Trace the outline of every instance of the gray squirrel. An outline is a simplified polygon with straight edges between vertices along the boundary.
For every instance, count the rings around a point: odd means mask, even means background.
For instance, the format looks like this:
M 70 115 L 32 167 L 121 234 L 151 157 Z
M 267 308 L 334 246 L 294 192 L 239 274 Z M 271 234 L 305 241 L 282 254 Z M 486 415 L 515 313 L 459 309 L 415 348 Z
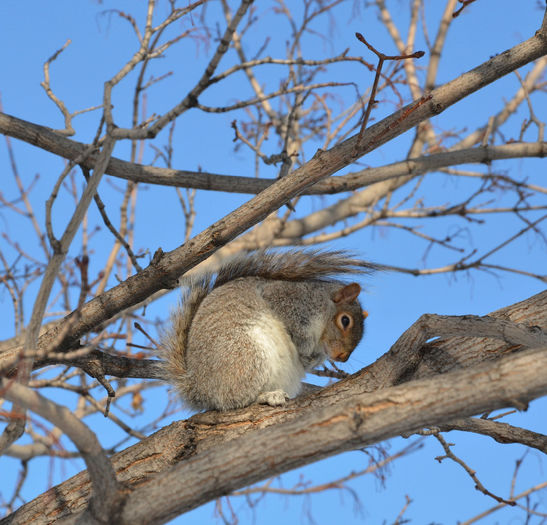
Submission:
M 244 407 L 256 402 L 278 407 L 299 393 L 305 373 L 328 359 L 345 362 L 363 336 L 365 314 L 357 298 L 362 288 L 354 282 L 348 284 L 332 279 L 334 275 L 370 272 L 376 266 L 350 258 L 345 252 L 293 250 L 285 252 L 260 251 L 234 258 L 219 269 L 216 275 L 210 274 L 191 281 L 179 307 L 172 313 L 169 327 L 161 337 L 161 351 L 166 363 L 170 382 L 175 385 L 186 404 L 191 408 L 199 410 L 226 410 Z

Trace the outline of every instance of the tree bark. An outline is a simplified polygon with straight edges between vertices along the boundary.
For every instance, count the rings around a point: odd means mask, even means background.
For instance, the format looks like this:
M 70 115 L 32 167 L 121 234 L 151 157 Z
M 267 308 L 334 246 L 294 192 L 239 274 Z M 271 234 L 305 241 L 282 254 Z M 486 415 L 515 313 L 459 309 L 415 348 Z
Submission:
M 172 424 L 133 446 L 113 456 L 112 461 L 119 480 L 129 492 L 122 516 L 127 523 L 161 523 L 217 497 L 260 480 L 338 453 L 370 445 L 397 435 L 407 434 L 425 426 L 446 424 L 455 419 L 509 406 L 525 407 L 529 401 L 547 393 L 547 376 L 538 372 L 547 366 L 547 348 L 522 350 L 520 346 L 486 338 L 453 337 L 420 346 L 410 369 L 405 348 L 389 352 L 361 371 L 319 392 L 293 400 L 286 407 L 276 408 L 255 405 L 241 410 L 223 413 L 209 412 Z M 64 517 L 71 524 L 86 507 L 90 489 L 87 473 L 83 472 L 39 496 L 0 522 L 1 525 L 54 523 Z M 491 317 L 511 321 L 547 331 L 547 291 L 493 313 Z

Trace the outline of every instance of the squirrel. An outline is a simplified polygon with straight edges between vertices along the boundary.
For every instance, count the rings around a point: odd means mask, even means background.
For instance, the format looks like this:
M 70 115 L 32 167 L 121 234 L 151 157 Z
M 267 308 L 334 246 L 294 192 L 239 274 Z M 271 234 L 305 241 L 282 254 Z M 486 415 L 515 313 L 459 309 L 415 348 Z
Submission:
M 244 407 L 256 402 L 278 407 L 298 394 L 304 374 L 328 359 L 345 362 L 362 338 L 366 314 L 357 299 L 361 289 L 357 282 L 347 283 L 332 279 L 334 275 L 371 272 L 376 266 L 350 258 L 346 252 L 293 250 L 285 252 L 260 251 L 236 257 L 225 264 L 215 273 L 209 273 L 197 279 L 191 279 L 179 307 L 172 313 L 169 326 L 161 337 L 160 350 L 166 363 L 168 379 L 178 390 L 184 402 L 192 409 L 222 411 Z

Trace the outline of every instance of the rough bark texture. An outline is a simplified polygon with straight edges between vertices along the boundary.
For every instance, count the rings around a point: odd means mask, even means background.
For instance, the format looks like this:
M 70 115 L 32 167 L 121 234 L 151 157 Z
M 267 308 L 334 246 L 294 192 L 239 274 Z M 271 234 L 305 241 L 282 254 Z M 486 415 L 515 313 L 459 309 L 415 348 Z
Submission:
M 365 369 L 330 387 L 290 402 L 285 408 L 252 406 L 242 410 L 223 413 L 209 412 L 170 425 L 111 458 L 119 480 L 130 490 L 123 516 L 127 523 L 160 523 L 212 499 L 259 480 L 340 452 L 362 447 L 427 426 L 448 423 L 454 419 L 508 406 L 524 407 L 530 400 L 547 393 L 547 376 L 536 372 L 547 365 L 547 349 L 521 350 L 520 346 L 493 339 L 453 337 L 422 346 L 410 356 L 411 342 L 396 352 L 391 350 Z M 87 473 L 83 472 L 49 490 L 2 521 L 1 525 L 54 523 L 63 517 L 71 522 L 86 508 L 90 487 Z M 493 318 L 509 320 L 547 331 L 547 291 L 516 304 L 492 313 Z M 413 364 L 408 368 L 409 357 Z

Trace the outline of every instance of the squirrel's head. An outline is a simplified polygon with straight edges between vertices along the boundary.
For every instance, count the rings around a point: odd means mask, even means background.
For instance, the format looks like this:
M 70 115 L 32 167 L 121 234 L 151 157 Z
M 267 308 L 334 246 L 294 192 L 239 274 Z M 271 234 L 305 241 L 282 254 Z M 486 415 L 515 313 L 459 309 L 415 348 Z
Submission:
M 336 289 L 331 296 L 334 306 L 334 315 L 329 321 L 322 335 L 321 339 L 324 345 L 329 359 L 344 362 L 348 359 L 350 355 L 361 339 L 364 331 L 364 319 L 368 314 L 362 310 L 361 306 L 357 298 L 361 290 L 360 285 L 356 283 L 351 283 Z

